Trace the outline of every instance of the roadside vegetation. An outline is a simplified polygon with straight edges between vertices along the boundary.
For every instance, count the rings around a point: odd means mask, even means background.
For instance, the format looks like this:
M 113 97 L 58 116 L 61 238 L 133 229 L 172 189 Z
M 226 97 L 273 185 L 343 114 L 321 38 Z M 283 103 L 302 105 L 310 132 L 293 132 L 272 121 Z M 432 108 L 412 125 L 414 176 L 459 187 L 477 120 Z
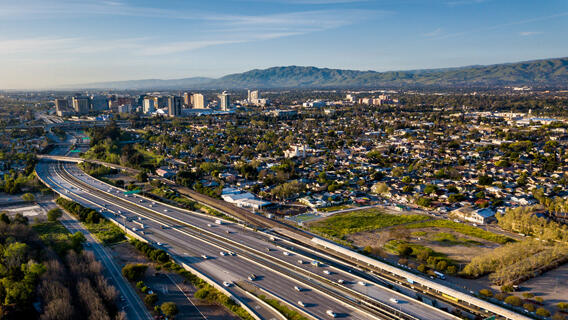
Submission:
M 91 232 L 102 242 L 107 245 L 119 242 L 125 240 L 124 234 L 118 226 L 106 219 L 95 210 L 90 208 L 87 208 L 77 203 L 60 197 L 55 202 L 62 207 L 68 212 L 75 216 L 78 220 L 82 222 L 87 229 Z
M 308 318 L 304 316 L 297 311 L 288 307 L 288 306 L 284 305 L 279 301 L 276 299 L 269 298 L 264 295 L 258 295 L 257 297 L 263 301 L 270 305 L 280 312 L 286 319 L 291 320 L 308 320 Z
M 404 225 L 405 228 L 410 229 L 425 228 L 430 227 L 445 228 L 453 230 L 462 234 L 475 237 L 493 242 L 500 244 L 503 244 L 514 241 L 514 240 L 506 236 L 486 231 L 480 228 L 476 227 L 463 223 L 458 223 L 453 221 L 441 219 L 437 219 L 420 222 L 412 223 Z
M 332 237 L 342 239 L 347 235 L 359 232 L 379 229 L 392 226 L 421 221 L 429 218 L 422 215 L 396 215 L 384 213 L 382 210 L 373 208 L 336 214 L 328 218 L 314 222 L 309 224 L 310 229 L 319 233 Z

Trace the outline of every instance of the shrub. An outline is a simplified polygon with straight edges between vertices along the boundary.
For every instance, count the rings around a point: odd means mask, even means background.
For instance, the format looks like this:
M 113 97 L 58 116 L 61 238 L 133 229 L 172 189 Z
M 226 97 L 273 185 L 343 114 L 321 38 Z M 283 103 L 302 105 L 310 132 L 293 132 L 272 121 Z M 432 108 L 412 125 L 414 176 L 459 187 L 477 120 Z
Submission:
M 495 298 L 500 301 L 502 301 L 508 296 L 504 293 L 497 293 L 496 295 L 495 293 Z
M 398 260 L 398 263 L 402 265 L 404 265 L 408 264 L 408 259 L 404 258 L 402 258 Z
M 558 309 L 565 311 L 567 311 L 568 309 L 568 302 L 561 302 L 557 304 Z
M 514 289 L 512 285 L 504 285 L 500 287 L 501 291 L 502 292 L 507 293 L 515 291 L 514 290 Z
M 505 298 L 504 302 L 511 305 L 516 306 L 521 306 L 521 302 L 522 303 L 520 298 L 516 296 L 512 295 Z
M 457 270 L 456 266 L 451 265 L 447 267 L 446 272 L 446 273 L 451 274 L 456 274 Z
M 397 251 L 399 255 L 404 256 L 408 256 L 412 253 L 412 249 L 408 244 L 402 243 L 397 246 Z
M 194 293 L 194 297 L 198 299 L 202 299 L 204 300 L 208 298 L 210 292 L 209 291 L 207 288 L 201 288 Z
M 537 308 L 537 309 L 535 313 L 540 316 L 547 317 L 551 316 L 550 315 L 550 312 L 546 309 L 542 307 L 541 307 Z
M 164 302 L 160 307 L 161 310 L 166 316 L 171 317 L 175 316 L 178 312 L 178 310 L 177 305 L 173 302 Z
M 542 297 L 536 297 L 533 299 L 537 302 L 542 304 L 544 300 Z
M 442 271 L 446 270 L 447 266 L 447 262 L 443 260 L 439 261 L 438 262 L 436 265 L 436 269 L 440 271 Z
M 29 193 L 25 193 L 21 198 L 23 198 L 21 199 L 27 202 L 31 202 L 35 201 L 35 196 L 33 194 Z
M 535 297 L 533 296 L 535 295 L 529 292 L 526 292 L 522 294 L 523 297 L 527 299 Z
M 148 306 L 153 306 L 157 303 L 158 299 L 158 298 L 157 294 L 153 293 L 154 294 L 150 294 L 144 297 L 144 303 Z
M 480 290 L 479 291 L 479 295 L 486 297 L 493 297 L 493 291 L 490 289 L 482 289 Z
M 142 278 L 147 269 L 147 265 L 141 264 L 127 264 L 122 268 L 122 272 L 123 276 L 130 281 L 133 281 L 138 280 Z
M 566 320 L 566 317 L 562 314 L 557 312 L 557 313 L 554 314 L 551 319 L 554 320 Z
M 136 287 L 140 289 L 144 287 L 145 285 L 143 281 L 139 281 L 136 283 Z
M 523 306 L 523 308 L 531 312 L 534 312 L 536 308 L 535 308 L 534 304 L 530 303 L 524 303 Z
M 426 266 L 424 264 L 420 264 L 417 268 L 417 270 L 423 273 L 426 271 Z
M 47 214 L 47 217 L 48 221 L 52 222 L 57 220 L 58 219 L 62 216 L 62 212 L 61 209 L 57 208 L 52 208 L 54 209 L 49 210 Z

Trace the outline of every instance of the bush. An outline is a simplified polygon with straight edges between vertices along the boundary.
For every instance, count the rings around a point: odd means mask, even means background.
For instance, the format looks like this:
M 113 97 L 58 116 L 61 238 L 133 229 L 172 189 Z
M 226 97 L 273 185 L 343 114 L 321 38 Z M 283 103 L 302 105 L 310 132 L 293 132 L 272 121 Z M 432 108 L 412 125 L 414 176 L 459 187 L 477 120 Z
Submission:
M 397 251 L 399 255 L 404 256 L 408 256 L 412 253 L 412 249 L 408 244 L 402 243 L 397 246 Z
M 531 312 L 534 312 L 536 308 L 535 308 L 534 304 L 530 303 L 524 303 L 523 306 L 523 308 Z
M 142 289 L 145 285 L 143 281 L 139 281 L 136 283 L 136 287 L 140 289 Z
M 529 292 L 526 292 L 522 294 L 523 297 L 527 299 L 535 297 L 533 296 L 535 295 Z
M 35 196 L 33 194 L 29 193 L 25 193 L 26 194 L 22 195 L 21 199 L 28 202 L 32 202 L 35 201 Z
M 486 297 L 493 297 L 493 291 L 490 289 L 482 289 L 480 290 L 479 291 L 479 295 Z
M 541 307 L 537 308 L 537 309 L 535 313 L 540 316 L 547 317 L 551 316 L 550 315 L 550 312 L 546 309 L 542 307 Z
M 456 266 L 451 265 L 447 267 L 446 272 L 446 273 L 451 274 L 456 274 L 457 270 Z
M 54 209 L 49 210 L 47 214 L 47 217 L 48 221 L 52 222 L 57 220 L 58 219 L 62 216 L 62 212 L 61 209 L 57 208 L 52 208 Z
M 175 316 L 178 312 L 178 310 L 177 305 L 173 302 L 164 302 L 160 307 L 161 310 L 166 316 L 171 317 Z
M 541 297 L 536 297 L 533 299 L 537 302 L 542 304 L 544 301 L 545 300 Z
M 138 240 L 132 240 L 131 242 L 136 248 L 153 261 L 161 263 L 165 263 L 169 261 L 170 259 L 169 255 L 165 251 L 161 249 L 157 249 L 148 244 Z
M 440 262 L 439 260 L 437 264 L 436 265 L 436 269 L 440 271 L 442 271 L 446 270 L 447 266 L 448 265 L 446 261 L 442 260 Z
M 153 293 L 153 294 L 146 295 L 144 298 L 144 303 L 148 306 L 153 306 L 157 303 L 158 299 L 158 298 L 157 294 Z
M 495 293 L 495 298 L 500 301 L 502 301 L 508 296 L 504 293 L 497 293 L 496 295 Z
M 202 299 L 204 300 L 208 298 L 209 294 L 209 290 L 206 288 L 201 288 L 194 293 L 194 297 L 198 299 Z
M 514 289 L 512 285 L 503 285 L 503 287 L 502 285 L 500 289 L 501 291 L 502 292 L 507 293 L 515 291 L 514 290 Z
M 521 306 L 522 302 L 520 298 L 516 296 L 512 295 L 505 298 L 504 302 L 513 306 Z
M 141 279 L 145 273 L 147 269 L 147 265 L 141 264 L 128 264 L 122 268 L 122 272 L 123 276 L 130 281 L 133 281 Z
M 418 271 L 424 273 L 426 270 L 426 266 L 424 264 L 420 264 L 417 268 Z
M 561 302 L 557 304 L 558 309 L 565 311 L 567 311 L 568 309 L 568 302 Z
M 557 312 L 557 313 L 554 314 L 551 319 L 554 320 L 566 320 L 566 317 L 562 314 Z

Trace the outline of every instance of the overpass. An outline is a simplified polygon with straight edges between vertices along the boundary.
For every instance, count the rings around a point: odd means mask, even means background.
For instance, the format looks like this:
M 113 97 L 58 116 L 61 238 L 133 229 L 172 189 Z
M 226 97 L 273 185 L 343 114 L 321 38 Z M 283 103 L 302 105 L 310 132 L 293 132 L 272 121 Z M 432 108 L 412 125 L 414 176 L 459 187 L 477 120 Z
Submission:
M 60 156 L 50 155 L 37 155 L 37 158 L 41 160 L 54 161 L 66 162 L 79 163 L 86 162 L 100 165 L 109 167 L 115 169 L 124 171 L 129 173 L 136 174 L 140 172 L 140 170 L 135 169 L 123 166 L 117 164 L 109 163 L 97 160 L 79 158 L 77 157 Z

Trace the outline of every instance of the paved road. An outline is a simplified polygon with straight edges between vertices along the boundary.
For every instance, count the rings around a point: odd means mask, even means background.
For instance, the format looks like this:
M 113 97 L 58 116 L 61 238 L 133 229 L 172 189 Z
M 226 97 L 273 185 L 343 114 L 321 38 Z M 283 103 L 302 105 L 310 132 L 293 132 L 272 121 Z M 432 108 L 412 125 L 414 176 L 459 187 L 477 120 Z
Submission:
M 317 277 L 322 277 L 337 283 L 340 279 L 344 281 L 344 286 L 354 290 L 373 297 L 377 300 L 422 319 L 446 319 L 451 317 L 443 312 L 427 308 L 407 297 L 397 295 L 375 284 L 368 283 L 365 287 L 357 283 L 361 280 L 345 271 L 326 266 L 314 267 L 309 264 L 310 257 L 301 256 L 288 248 L 283 248 L 277 243 L 268 240 L 267 237 L 232 224 L 220 226 L 215 224 L 210 217 L 204 217 L 177 210 L 159 203 L 154 203 L 137 196 L 125 196 L 122 191 L 103 184 L 83 174 L 74 166 L 68 166 L 67 170 L 76 177 L 106 192 L 110 192 L 122 199 L 151 210 L 162 212 L 178 217 L 184 221 L 191 221 L 191 225 L 196 225 L 223 237 L 228 237 L 234 241 L 254 248 L 259 251 L 265 251 L 270 246 L 271 251 L 265 253 L 297 268 L 301 268 L 305 271 L 310 272 L 310 276 L 300 284 L 308 283 Z M 180 255 L 185 256 L 187 260 L 198 266 L 206 268 L 207 272 L 219 279 L 228 279 L 234 281 L 245 280 L 251 270 L 259 274 L 265 274 L 267 270 L 250 267 L 250 262 L 243 268 L 249 272 L 240 273 L 227 271 L 235 268 L 234 263 L 225 264 L 225 260 L 231 258 L 219 257 L 218 248 L 211 250 L 195 250 L 201 246 L 197 245 L 184 247 L 181 243 L 182 250 Z M 325 317 L 326 308 L 334 307 L 340 304 L 334 301 L 331 305 L 329 299 L 308 295 L 312 291 L 295 292 L 293 288 L 295 284 L 288 280 L 285 285 L 280 278 L 275 281 L 267 277 L 254 284 L 271 291 L 275 288 L 281 289 L 277 292 L 286 291 L 285 295 L 290 297 L 288 301 L 295 303 L 300 300 L 310 303 L 312 298 L 314 302 L 313 308 L 321 316 Z M 180 240 L 178 235 L 172 237 L 173 232 L 164 232 L 160 225 L 147 229 L 146 235 L 158 236 L 161 240 L 156 241 L 170 244 L 174 243 L 170 249 L 177 250 L 175 242 Z M 404 301 L 406 303 L 398 304 L 389 300 L 394 296 L 400 301 Z M 87 192 L 77 189 L 80 196 L 91 197 Z M 203 253 L 216 258 L 204 260 L 200 257 Z M 167 227 L 174 230 L 183 229 L 170 223 Z M 350 316 L 354 312 L 346 310 L 345 315 Z M 299 259 L 303 259 L 307 263 L 297 264 Z M 127 227 L 133 223 L 127 220 Z M 284 252 L 291 252 L 286 256 Z M 323 272 L 328 269 L 329 274 Z M 194 238 L 191 243 L 196 243 Z M 135 207 L 132 211 L 137 211 Z
M 208 243 L 200 238 L 200 233 L 185 226 L 173 225 L 171 220 L 160 218 L 156 215 L 148 215 L 132 204 L 121 202 L 116 205 L 111 201 L 106 200 L 71 185 L 56 173 L 56 168 L 45 163 L 40 163 L 36 169 L 39 175 L 46 179 L 52 188 L 61 193 L 91 207 L 95 204 L 106 207 L 106 214 L 112 211 L 120 214 L 119 218 L 112 217 L 126 223 L 126 227 L 141 234 L 142 224 L 144 225 L 144 236 L 194 268 L 206 274 L 220 284 L 224 282 L 248 281 L 249 274 L 253 273 L 260 276 L 253 284 L 272 290 L 276 287 L 289 302 L 307 301 L 312 303 L 306 311 L 320 318 L 328 318 L 325 311 L 332 309 L 346 318 L 353 319 L 368 319 L 368 317 L 351 307 L 344 306 L 332 300 L 327 296 L 314 290 L 295 291 L 294 286 L 305 287 L 305 283 L 284 277 L 270 268 L 255 263 L 246 257 L 247 253 L 219 243 Z M 214 224 L 210 217 L 199 217 L 203 224 Z M 234 286 L 227 289 L 237 296 L 241 295 Z M 233 250 L 237 255 L 222 254 Z M 207 255 L 206 260 L 201 255 Z M 230 226 L 238 229 L 240 227 Z
M 139 297 L 132 287 L 122 275 L 120 267 L 116 265 L 111 255 L 105 247 L 99 243 L 97 239 L 74 218 L 65 212 L 60 221 L 70 232 L 74 233 L 78 231 L 84 234 L 86 239 L 85 245 L 87 250 L 92 251 L 97 259 L 103 265 L 109 276 L 112 282 L 121 294 L 121 300 L 118 305 L 122 306 L 127 315 L 128 319 L 152 319 L 152 317 Z

